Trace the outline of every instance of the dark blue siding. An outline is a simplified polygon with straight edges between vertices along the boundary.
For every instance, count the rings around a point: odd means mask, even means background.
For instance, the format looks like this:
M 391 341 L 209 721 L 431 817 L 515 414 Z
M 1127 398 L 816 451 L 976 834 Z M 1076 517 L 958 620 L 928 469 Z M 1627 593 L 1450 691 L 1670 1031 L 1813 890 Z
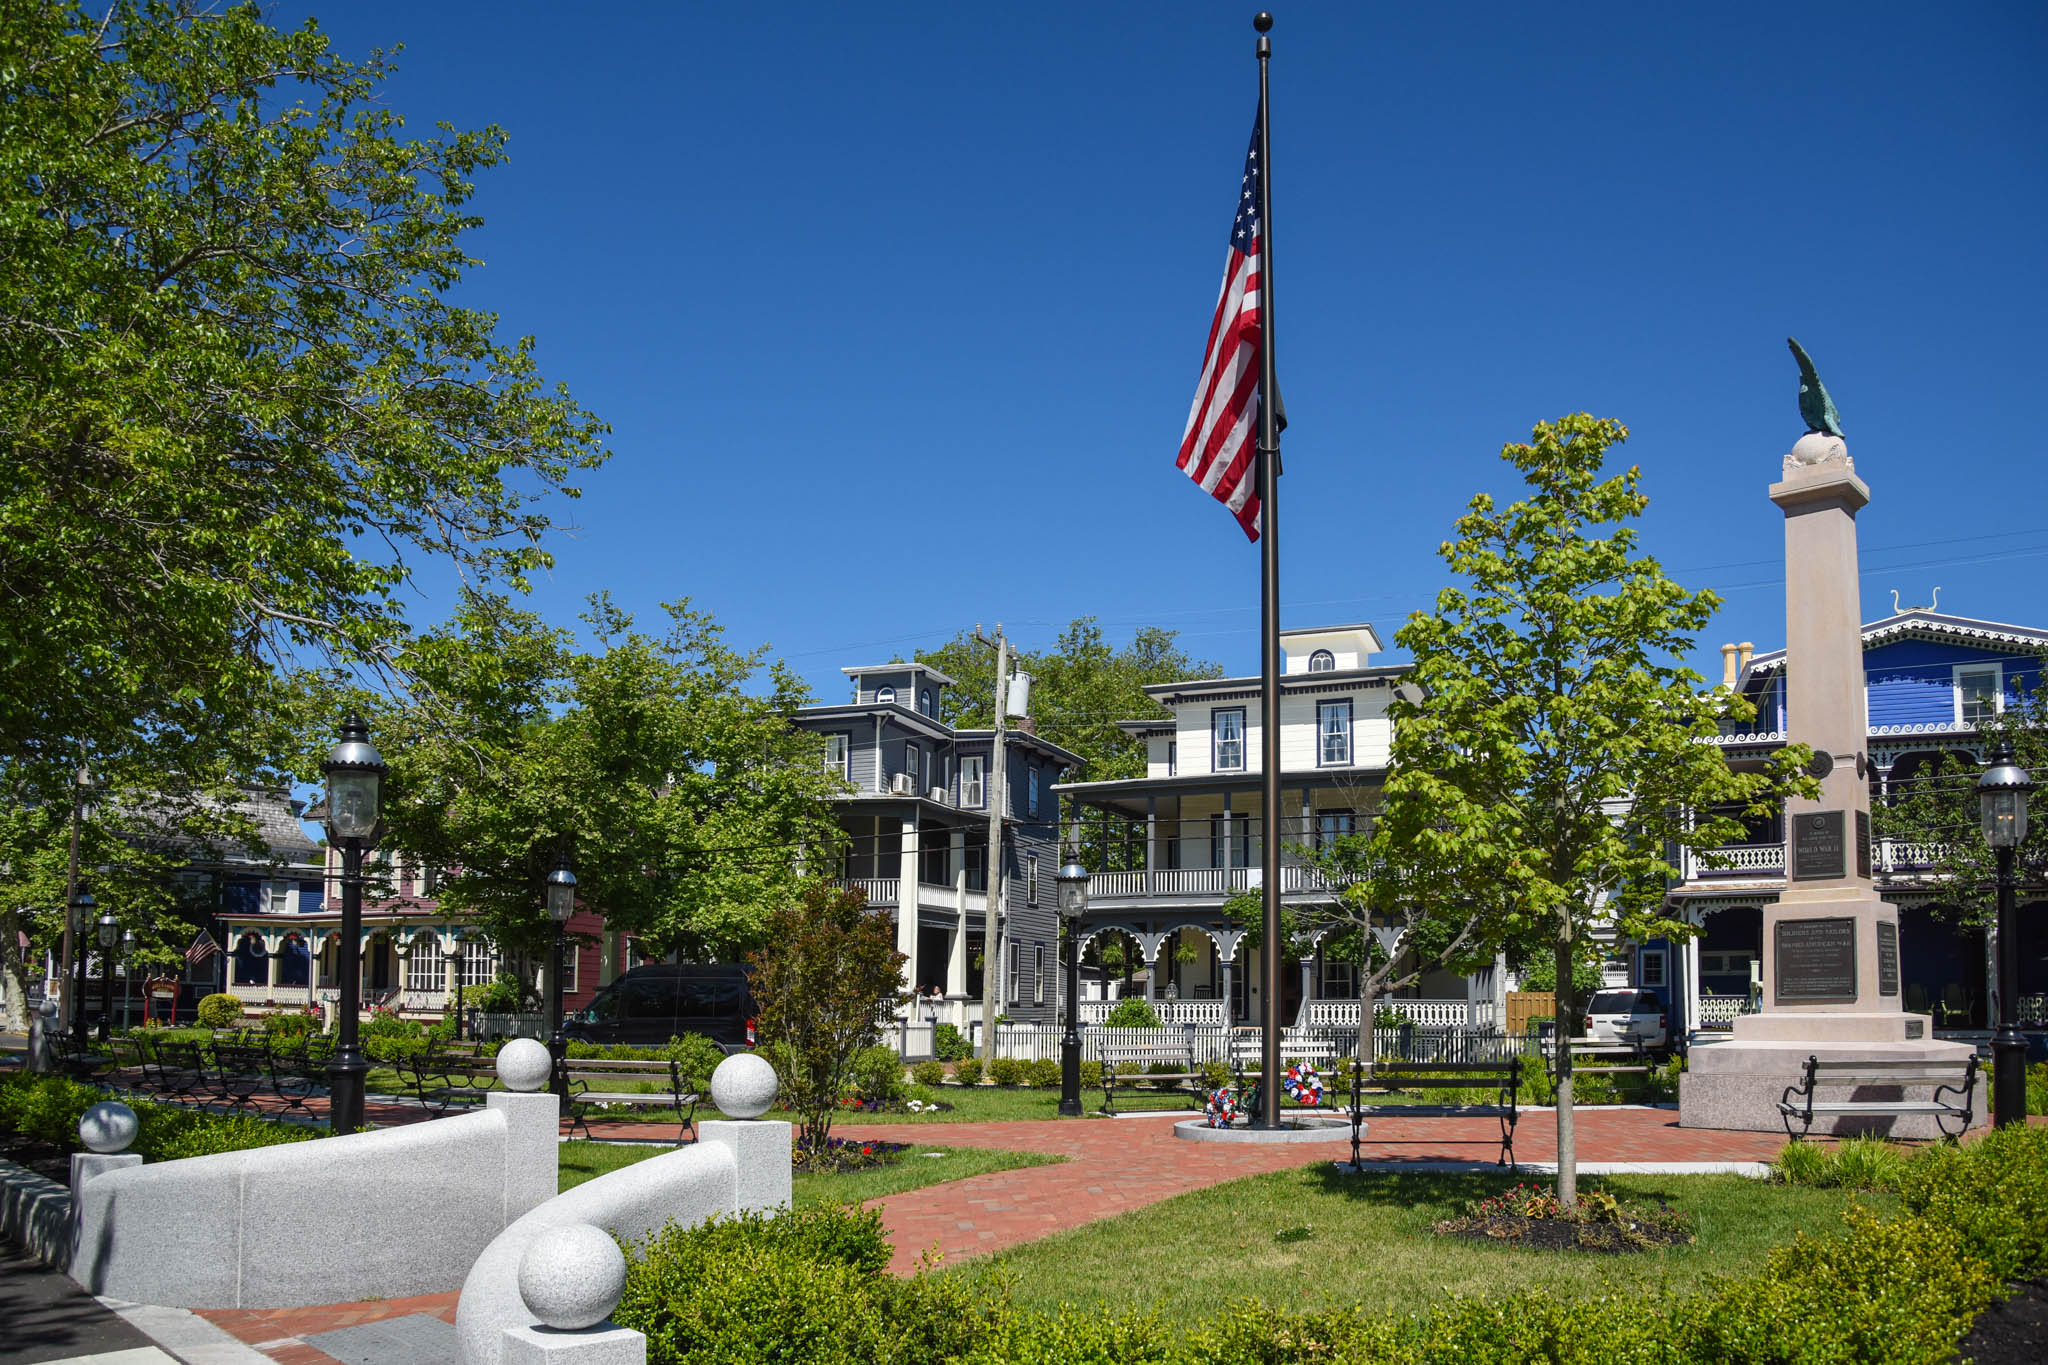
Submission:
M 1954 669 L 1958 664 L 2004 662 L 2007 699 L 2033 684 L 2038 672 L 2037 662 L 2009 654 L 1932 641 L 1906 640 L 1866 651 L 1865 663 L 1868 682 L 1869 722 L 1872 727 L 1950 723 L 1956 719 Z

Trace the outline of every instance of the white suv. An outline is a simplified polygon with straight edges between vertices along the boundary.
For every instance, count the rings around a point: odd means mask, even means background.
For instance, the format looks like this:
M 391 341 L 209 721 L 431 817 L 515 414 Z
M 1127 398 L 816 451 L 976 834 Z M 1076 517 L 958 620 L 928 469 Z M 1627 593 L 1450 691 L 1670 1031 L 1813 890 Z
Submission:
M 1654 992 L 1631 989 L 1604 989 L 1595 993 L 1586 1006 L 1586 1036 L 1601 1042 L 1632 1043 L 1647 1050 L 1660 1050 L 1668 1046 L 1668 1016 L 1664 1004 Z

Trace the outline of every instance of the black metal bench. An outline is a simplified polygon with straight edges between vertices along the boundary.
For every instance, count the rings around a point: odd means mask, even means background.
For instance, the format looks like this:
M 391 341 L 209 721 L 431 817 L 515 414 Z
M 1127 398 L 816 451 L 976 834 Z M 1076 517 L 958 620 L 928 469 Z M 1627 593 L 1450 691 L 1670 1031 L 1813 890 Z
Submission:
M 1522 1064 L 1520 1057 L 1501 1062 L 1488 1063 L 1387 1061 L 1375 1064 L 1369 1077 L 1362 1063 L 1354 1061 L 1351 1074 L 1351 1107 L 1353 1167 L 1359 1166 L 1364 1120 L 1364 1097 L 1368 1091 L 1391 1094 L 1410 1090 L 1447 1089 L 1494 1089 L 1498 1097 L 1493 1104 L 1460 1107 L 1464 1112 L 1497 1117 L 1501 1128 L 1501 1150 L 1497 1165 L 1514 1165 L 1512 1142 L 1519 1116 L 1518 1095 Z
M 76 1080 L 96 1083 L 104 1079 L 116 1067 L 116 1059 L 112 1054 L 81 1046 L 68 1034 L 52 1036 L 49 1042 L 49 1057 L 53 1068 L 57 1073 Z
M 1933 1116 L 1937 1129 L 1952 1143 L 1971 1126 L 1979 1059 L 1974 1054 L 1962 1061 L 1928 1062 L 1877 1060 L 1822 1061 L 1812 1054 L 1803 1065 L 1801 1082 L 1787 1087 L 1777 1106 L 1791 1141 L 1805 1138 L 1815 1116 L 1881 1117 L 1915 1115 Z M 1816 1100 L 1815 1091 L 1821 1086 L 1885 1087 L 1900 1092 L 1897 1098 L 1872 1099 Z M 1902 1096 L 1907 1087 L 1930 1087 L 1928 1100 L 1908 1100 Z M 1949 1120 L 1960 1121 L 1955 1133 L 1946 1128 Z
M 562 1062 L 568 1083 L 570 1134 L 580 1127 L 586 1137 L 593 1136 L 586 1117 L 593 1107 L 606 1105 L 675 1110 L 680 1122 L 677 1145 L 695 1141 L 694 1112 L 700 1101 L 700 1089 L 686 1082 L 674 1058 L 653 1057 L 645 1059 L 569 1058 Z M 630 1088 L 652 1083 L 654 1090 Z
M 1098 1047 L 1105 1101 L 1103 1112 L 1114 1116 L 1117 1092 L 1185 1095 L 1197 1109 L 1204 1102 L 1206 1078 L 1197 1055 L 1195 1036 L 1191 1030 L 1162 1031 L 1167 1036 L 1145 1041 L 1112 1040 L 1104 1036 Z M 1123 1066 L 1138 1068 L 1127 1074 L 1118 1074 Z
M 470 1054 L 435 1052 L 418 1054 L 398 1059 L 395 1064 L 398 1073 L 422 1105 L 439 1117 L 456 1107 L 480 1104 L 496 1084 L 496 1059 Z
M 307 1102 L 311 1098 L 326 1097 L 328 1093 L 324 1060 L 315 1060 L 306 1049 L 280 1050 L 272 1048 L 268 1053 L 272 1092 L 284 1105 L 286 1114 L 296 1109 L 311 1117 Z
M 270 1051 L 264 1047 L 218 1043 L 212 1047 L 212 1063 L 204 1072 L 205 1082 L 214 1095 L 228 1106 L 230 1112 L 257 1109 L 252 1101 L 257 1092 L 268 1088 L 271 1082 Z
M 144 1043 L 143 1082 L 145 1086 L 172 1098 L 189 1098 L 206 1085 L 204 1057 L 198 1045 L 148 1038 Z

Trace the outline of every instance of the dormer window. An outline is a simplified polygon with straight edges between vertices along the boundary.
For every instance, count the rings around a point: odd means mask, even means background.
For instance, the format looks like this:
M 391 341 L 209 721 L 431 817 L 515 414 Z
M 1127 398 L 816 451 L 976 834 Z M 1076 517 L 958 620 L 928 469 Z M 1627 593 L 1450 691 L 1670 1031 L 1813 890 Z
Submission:
M 896 692 L 893 687 L 885 686 L 877 689 L 875 693 L 875 703 L 880 704 L 893 704 L 896 700 Z
M 920 704 L 920 710 L 929 717 L 936 718 L 936 710 L 933 690 L 926 688 L 921 691 Z
M 1311 653 L 1308 662 L 1308 671 L 1312 673 L 1316 672 L 1335 671 L 1336 666 L 1334 656 L 1331 651 L 1324 649 L 1317 649 Z

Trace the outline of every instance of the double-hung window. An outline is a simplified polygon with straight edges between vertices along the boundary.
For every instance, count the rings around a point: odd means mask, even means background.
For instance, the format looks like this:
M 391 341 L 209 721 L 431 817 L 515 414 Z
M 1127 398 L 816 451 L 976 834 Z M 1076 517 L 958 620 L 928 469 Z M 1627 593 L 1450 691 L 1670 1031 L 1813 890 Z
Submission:
M 920 747 L 914 743 L 906 743 L 905 748 L 904 770 L 909 780 L 909 787 L 914 795 L 920 790 Z
M 1316 812 L 1316 847 L 1321 848 L 1332 848 L 1336 841 L 1355 832 L 1355 812 L 1348 810 L 1324 810 Z
M 985 805 L 984 788 L 984 758 L 978 755 L 962 756 L 960 763 L 960 804 L 966 808 L 981 808 Z
M 1245 769 L 1245 711 L 1240 708 L 1219 708 L 1212 711 L 1212 765 L 1214 772 L 1241 771 Z
M 1978 726 L 2002 710 L 2002 677 L 2000 664 L 1957 665 L 1954 669 L 1957 721 L 1963 725 Z
M 1035 852 L 1026 855 L 1026 902 L 1028 907 L 1036 907 L 1038 903 L 1039 889 L 1038 856 Z
M 1350 699 L 1320 702 L 1318 706 L 1319 762 L 1320 766 L 1349 766 L 1352 761 L 1352 703 Z
M 1211 826 L 1210 849 L 1210 866 L 1217 868 L 1243 868 L 1249 866 L 1249 818 L 1242 814 L 1223 814 L 1213 818 Z
M 847 735 L 841 734 L 827 734 L 825 738 L 824 765 L 827 770 L 835 773 L 844 781 L 848 775 L 849 747 Z
M 1168 740 L 1166 747 L 1166 758 L 1167 776 L 1171 777 L 1177 775 L 1177 740 Z
M 1026 816 L 1035 817 L 1039 814 L 1039 771 L 1034 765 L 1028 770 Z

